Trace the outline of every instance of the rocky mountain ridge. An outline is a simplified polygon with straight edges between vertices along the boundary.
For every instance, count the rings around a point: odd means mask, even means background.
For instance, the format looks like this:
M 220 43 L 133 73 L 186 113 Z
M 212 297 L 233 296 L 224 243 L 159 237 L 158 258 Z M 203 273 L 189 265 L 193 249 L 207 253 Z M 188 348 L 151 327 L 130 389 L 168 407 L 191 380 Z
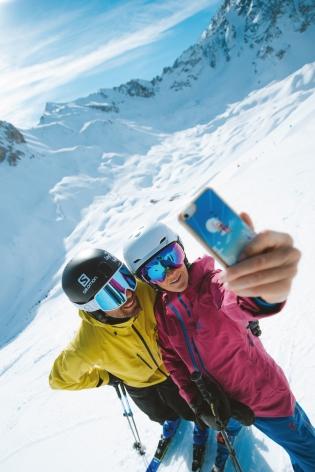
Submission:
M 150 145 L 158 141 L 157 135 L 176 131 L 202 123 L 206 123 L 215 116 L 224 112 L 226 106 L 243 98 L 252 91 L 274 80 L 280 80 L 307 63 L 315 60 L 314 46 L 315 38 L 315 0 L 225 0 L 201 37 L 200 41 L 183 52 L 171 67 L 165 67 L 160 75 L 150 80 L 134 79 L 111 89 L 101 89 L 97 92 L 67 103 L 48 103 L 38 125 L 24 132 L 27 140 L 29 135 L 32 142 L 39 142 L 41 149 L 69 149 L 78 146 L 93 147 L 97 146 L 99 154 L 125 152 L 131 144 L 130 150 L 137 152 L 137 146 L 132 147 L 131 143 L 136 142 L 140 134 Z M 14 151 L 12 145 L 3 138 L 1 145 L 0 158 L 15 165 L 22 156 L 20 149 Z M 36 154 L 37 150 L 33 145 L 32 152 Z M 116 134 L 123 139 L 115 139 Z
M 219 10 L 203 33 L 199 42 L 189 48 L 177 59 L 171 67 L 165 67 L 161 74 L 150 81 L 135 79 L 112 89 L 102 89 L 97 93 L 75 101 L 75 105 L 94 106 L 98 103 L 98 110 L 102 110 L 115 118 L 115 113 L 128 118 L 132 115 L 128 111 L 127 99 L 146 99 L 146 104 L 135 102 L 135 106 L 148 107 L 146 111 L 140 110 L 148 117 L 152 112 L 152 100 L 159 99 L 159 108 L 167 112 L 167 108 L 172 109 L 172 102 L 179 103 L 188 100 L 184 89 L 189 89 L 190 100 L 200 100 L 200 85 L 210 87 L 213 78 L 225 72 L 229 63 L 238 60 L 240 64 L 233 73 L 239 75 L 243 73 L 243 62 L 250 63 L 249 82 L 254 86 L 260 86 L 276 78 L 282 78 L 306 63 L 314 61 L 314 56 L 312 43 L 315 37 L 315 4 L 313 0 L 225 0 Z M 46 124 L 65 116 L 65 111 L 69 112 L 69 104 L 55 104 L 49 103 L 39 123 Z M 280 77 L 275 77 L 275 70 L 282 73 Z M 215 90 L 210 88 L 208 95 L 214 94 Z M 94 105 L 89 104 L 92 99 Z
M 161 75 L 156 77 L 150 81 L 133 80 L 112 89 L 127 95 L 143 97 L 151 97 L 159 91 L 161 82 L 168 76 L 180 72 L 187 76 L 181 82 L 182 86 L 190 86 L 191 82 L 198 79 L 198 74 L 195 67 L 203 61 L 213 69 L 222 61 L 229 62 L 233 57 L 241 55 L 245 48 L 253 49 L 256 60 L 272 57 L 281 61 L 292 46 L 285 37 L 280 45 L 276 40 L 287 35 L 288 29 L 297 34 L 305 32 L 315 24 L 315 2 L 311 0 L 275 0 L 271 1 L 265 0 L 225 0 L 218 12 L 211 21 L 207 30 L 202 33 L 200 41 L 186 50 L 174 63 L 171 67 L 165 67 Z M 170 88 L 176 91 L 180 89 L 179 83 L 175 80 L 170 84 Z

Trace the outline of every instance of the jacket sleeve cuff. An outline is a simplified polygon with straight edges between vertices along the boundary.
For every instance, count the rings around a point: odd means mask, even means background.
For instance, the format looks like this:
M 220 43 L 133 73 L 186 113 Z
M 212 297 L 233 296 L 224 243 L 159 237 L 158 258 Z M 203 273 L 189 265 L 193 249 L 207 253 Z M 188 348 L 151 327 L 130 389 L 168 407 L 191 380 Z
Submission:
M 99 379 L 97 384 L 96 387 L 99 387 L 103 385 L 107 385 L 109 380 L 109 376 L 107 372 L 105 371 L 99 371 Z
M 269 303 L 259 297 L 248 297 L 244 298 L 242 297 L 238 297 L 238 302 L 239 306 L 255 319 L 265 318 L 265 317 L 274 315 L 280 312 L 284 306 L 286 302 L 276 303 Z
M 272 312 L 276 311 L 282 307 L 284 303 L 285 302 L 279 303 L 271 303 L 267 302 L 263 299 L 260 297 L 253 297 L 252 299 L 259 308 L 261 308 L 268 313 L 268 312 Z

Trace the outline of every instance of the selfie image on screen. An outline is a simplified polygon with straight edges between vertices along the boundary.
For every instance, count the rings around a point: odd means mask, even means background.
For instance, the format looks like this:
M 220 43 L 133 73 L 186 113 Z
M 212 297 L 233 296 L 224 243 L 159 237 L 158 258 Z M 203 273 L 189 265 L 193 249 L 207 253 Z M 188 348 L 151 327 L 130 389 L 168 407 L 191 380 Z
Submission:
M 230 207 L 225 204 L 212 189 L 207 189 L 194 201 L 194 213 L 185 221 L 204 241 L 227 265 L 232 265 L 236 263 L 239 255 L 247 243 L 252 240 L 255 234 Z

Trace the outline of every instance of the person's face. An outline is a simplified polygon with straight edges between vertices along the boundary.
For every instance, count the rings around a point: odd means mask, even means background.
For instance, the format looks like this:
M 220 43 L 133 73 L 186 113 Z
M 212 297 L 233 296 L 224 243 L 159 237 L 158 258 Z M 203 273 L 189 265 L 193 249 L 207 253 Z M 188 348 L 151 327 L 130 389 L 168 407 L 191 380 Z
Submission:
M 105 313 L 109 316 L 113 318 L 124 318 L 136 316 L 140 311 L 141 309 L 140 304 L 135 292 L 131 291 L 132 290 L 127 290 L 126 292 L 127 300 L 120 308 L 106 312 Z
M 187 268 L 185 264 L 183 264 L 178 268 L 168 269 L 165 280 L 162 282 L 155 282 L 161 289 L 172 292 L 182 292 L 187 289 L 188 284 L 189 276 Z

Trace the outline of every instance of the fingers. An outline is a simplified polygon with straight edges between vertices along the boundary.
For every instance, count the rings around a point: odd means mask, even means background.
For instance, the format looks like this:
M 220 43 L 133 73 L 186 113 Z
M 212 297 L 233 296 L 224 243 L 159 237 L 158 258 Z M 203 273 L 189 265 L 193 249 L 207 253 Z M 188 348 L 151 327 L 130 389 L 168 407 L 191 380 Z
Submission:
M 268 252 L 264 252 L 257 255 L 247 256 L 248 258 L 226 269 L 225 273 L 221 277 L 222 282 L 230 282 L 241 277 L 252 274 L 252 277 L 256 278 L 263 277 L 260 273 L 274 268 L 280 268 L 284 266 L 289 266 L 292 264 L 296 264 L 300 258 L 300 251 L 292 247 L 285 247 L 283 248 L 278 248 Z M 266 272 L 267 277 L 268 279 L 268 274 Z
M 297 267 L 301 254 L 299 250 L 293 247 L 293 241 L 290 235 L 273 231 L 266 231 L 257 235 L 253 241 L 247 246 L 243 252 L 243 259 L 235 265 L 228 268 L 222 273 L 220 277 L 225 287 L 240 296 L 255 297 L 261 297 L 266 301 L 270 303 L 276 303 L 284 301 L 287 297 L 289 293 L 293 279 L 297 272 Z
M 252 220 L 248 214 L 244 212 L 241 212 L 240 215 L 241 219 L 254 231 L 254 225 Z
M 285 279 L 276 283 L 266 284 L 262 286 L 258 286 L 245 289 L 241 289 L 236 291 L 237 295 L 243 297 L 260 297 L 267 302 L 273 304 L 280 303 L 284 302 L 287 298 L 292 284 L 292 279 Z
M 252 242 L 247 245 L 242 254 L 243 257 L 250 257 L 256 254 L 267 251 L 269 249 L 280 247 L 293 247 L 293 241 L 292 237 L 288 234 L 274 231 L 267 230 L 260 233 L 256 236 Z
M 239 292 L 241 290 L 251 289 L 255 289 L 255 287 L 259 287 L 272 284 L 286 279 L 293 279 L 297 272 L 297 264 L 290 264 L 265 270 L 261 270 L 257 272 L 253 272 L 248 275 L 242 276 L 228 282 L 227 281 L 227 285 L 230 290 Z

